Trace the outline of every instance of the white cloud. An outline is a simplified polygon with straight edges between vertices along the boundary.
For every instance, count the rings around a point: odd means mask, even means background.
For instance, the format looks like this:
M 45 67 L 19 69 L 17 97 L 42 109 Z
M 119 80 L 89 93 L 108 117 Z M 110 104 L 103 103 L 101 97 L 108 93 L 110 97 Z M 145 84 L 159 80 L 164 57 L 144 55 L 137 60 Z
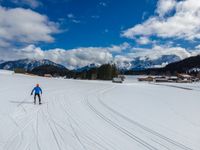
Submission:
M 127 67 L 125 68 L 131 67 L 131 61 L 138 57 L 142 60 L 147 58 L 151 60 L 157 59 L 165 55 L 176 55 L 182 59 L 199 54 L 200 54 L 200 50 L 198 49 L 190 52 L 186 49 L 181 47 L 175 47 L 163 45 L 156 45 L 148 49 L 131 47 L 128 43 L 124 43 L 120 45 L 112 45 L 108 47 L 82 47 L 74 49 L 70 49 L 68 50 L 56 48 L 57 49 L 44 50 L 34 45 L 30 45 L 24 48 L 20 49 L 10 50 L 11 51 L 5 50 L 1 50 L 0 60 L 12 60 L 28 58 L 31 59 L 48 59 L 57 63 L 64 64 L 67 68 L 72 69 L 85 66 L 94 63 L 101 65 L 107 63 L 114 62 L 122 68 Z
M 20 6 L 24 5 L 28 6 L 32 8 L 36 8 L 42 5 L 42 3 L 38 0 L 10 0 L 11 2 L 16 4 Z
M 70 20 L 74 23 L 78 24 L 82 22 L 81 21 L 76 19 L 74 19 Z
M 167 0 L 168 1 L 164 2 L 165 0 L 159 0 L 158 5 L 157 11 L 159 15 L 151 17 L 147 20 L 141 24 L 139 24 L 135 26 L 124 31 L 123 30 L 122 36 L 129 38 L 134 39 L 139 36 L 155 36 L 163 38 L 173 38 L 182 39 L 190 41 L 198 39 L 200 39 L 200 1 L 195 0 L 191 0 L 177 1 L 176 3 L 171 0 Z M 169 12 L 174 8 L 175 9 L 175 13 L 171 16 L 166 16 L 164 17 L 162 16 Z M 161 5 L 168 3 L 168 5 L 163 6 Z
M 105 48 L 106 50 L 107 51 L 113 53 L 119 53 L 123 52 L 123 51 L 131 48 L 132 47 L 128 44 L 130 43 L 125 43 L 127 42 L 124 43 L 120 45 L 113 45 L 110 47 Z
M 107 6 L 107 3 L 105 2 L 100 2 L 99 5 L 105 7 Z
M 159 0 L 157 4 L 157 10 L 156 11 L 159 15 L 160 16 L 162 17 L 169 13 L 175 8 L 176 4 L 176 0 Z
M 71 18 L 75 18 L 74 14 L 71 13 L 66 16 L 71 19 Z
M 0 41 L 1 41 L 0 45 L 3 43 L 7 43 L 7 45 L 12 43 L 14 42 L 15 44 L 19 43 L 23 43 L 23 44 L 27 43 L 46 42 L 50 42 L 54 41 L 54 39 L 51 35 L 59 31 L 58 26 L 57 24 L 48 20 L 48 18 L 44 15 L 42 15 L 29 9 L 17 8 L 11 9 L 7 9 L 3 7 L 0 6 Z
M 2 40 L 0 40 L 0 48 L 6 48 L 10 46 L 11 45 L 7 42 Z
M 145 57 L 149 58 L 150 60 L 154 60 L 159 58 L 164 55 L 175 55 L 181 58 L 182 59 L 184 59 L 191 56 L 191 53 L 187 51 L 187 49 L 180 47 L 175 47 L 164 45 L 156 45 L 151 48 L 149 49 L 138 48 L 134 48 L 132 49 L 133 53 L 130 53 L 129 56 L 140 57 L 141 59 L 145 59 Z
M 200 49 L 200 45 L 198 45 L 194 48 L 196 49 Z
M 165 55 L 173 55 L 177 56 L 181 59 L 183 59 L 200 54 L 200 50 L 193 51 L 189 52 L 184 48 L 180 47 L 174 47 L 163 45 L 156 45 L 151 48 L 147 49 L 143 48 L 137 48 L 133 47 L 128 53 L 124 54 L 120 54 L 114 57 L 114 62 L 121 68 L 129 68 L 129 70 L 132 66 L 131 62 L 136 58 L 138 58 L 141 60 L 156 60 L 160 58 Z M 162 67 L 162 65 L 164 66 L 167 64 L 160 64 Z
M 136 38 L 136 42 L 141 45 L 146 45 L 151 43 L 152 41 L 147 37 L 141 37 L 137 39 Z
M 130 44 L 126 43 L 124 43 L 118 46 L 114 45 L 113 45 L 109 47 L 85 47 L 87 48 L 82 47 L 75 49 L 66 50 L 62 49 L 58 49 L 43 50 L 39 47 L 37 47 L 34 45 L 30 45 L 24 48 L 20 49 L 10 50 L 11 51 L 1 50 L 1 52 L 0 59 L 7 60 L 13 60 L 26 58 L 35 59 L 48 59 L 53 61 L 64 65 L 70 69 L 75 69 L 73 68 L 85 66 L 94 63 L 99 64 L 103 64 L 111 62 L 113 60 L 113 56 L 112 53 L 119 53 L 128 48 Z
M 98 15 L 92 15 L 91 18 L 94 19 L 99 19 L 101 17 Z
M 72 22 L 78 24 L 82 22 L 76 18 L 74 14 L 70 13 L 67 15 L 67 18 Z

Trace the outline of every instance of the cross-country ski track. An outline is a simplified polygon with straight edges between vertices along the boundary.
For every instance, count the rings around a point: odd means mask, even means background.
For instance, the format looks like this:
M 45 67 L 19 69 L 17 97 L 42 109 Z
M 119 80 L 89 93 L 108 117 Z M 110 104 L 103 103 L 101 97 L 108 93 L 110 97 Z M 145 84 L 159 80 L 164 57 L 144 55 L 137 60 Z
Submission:
M 109 81 L 90 81 L 46 78 L 21 75 L 0 74 L 0 150 L 200 150 L 200 91 L 200 84 L 192 84 L 194 85 L 183 84 L 179 85 L 175 84 L 167 86 L 150 84 L 146 83 L 132 82 L 130 78 L 123 84 L 114 84 Z M 34 105 L 30 92 L 37 82 L 40 84 L 43 90 L 42 101 L 43 105 Z M 179 86 L 182 88 L 173 88 Z

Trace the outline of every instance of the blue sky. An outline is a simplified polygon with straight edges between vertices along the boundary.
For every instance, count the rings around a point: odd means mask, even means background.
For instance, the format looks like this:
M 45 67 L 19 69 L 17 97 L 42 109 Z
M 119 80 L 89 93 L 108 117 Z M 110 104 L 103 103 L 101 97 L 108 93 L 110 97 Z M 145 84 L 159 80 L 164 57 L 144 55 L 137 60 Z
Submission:
M 122 66 L 130 63 L 134 58 L 139 57 L 142 59 L 147 56 L 150 59 L 156 59 L 164 55 L 178 55 L 181 59 L 195 55 L 200 54 L 200 2 L 193 0 L 103 0 L 23 0 L 0 0 L 0 50 L 1 54 L 0 59 L 9 60 L 25 58 L 38 59 L 48 59 L 64 65 L 69 68 L 74 68 L 79 67 L 93 63 L 101 64 L 105 63 L 114 62 Z
M 60 1 L 52 0 L 41 0 L 39 6 L 31 9 L 47 16 L 48 16 L 49 20 L 59 23 L 61 30 L 65 30 L 61 33 L 54 35 L 56 42 L 48 44 L 44 43 L 38 44 L 43 48 L 47 49 L 61 47 L 59 48 L 69 49 L 77 47 L 102 46 L 107 46 L 111 44 L 120 44 L 128 40 L 120 36 L 121 30 L 131 27 L 135 24 L 137 24 L 149 16 L 153 14 L 156 6 L 155 0 L 140 0 L 136 1 L 130 0 L 84 0 L 58 0 Z M 3 1 L 2 5 L 6 7 L 17 7 L 30 8 L 30 6 L 17 3 L 13 3 L 9 1 Z

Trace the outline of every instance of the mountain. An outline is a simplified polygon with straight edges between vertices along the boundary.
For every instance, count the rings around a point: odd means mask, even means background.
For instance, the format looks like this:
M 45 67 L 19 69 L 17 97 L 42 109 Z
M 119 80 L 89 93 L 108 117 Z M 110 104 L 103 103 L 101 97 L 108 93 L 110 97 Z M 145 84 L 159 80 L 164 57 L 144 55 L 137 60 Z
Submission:
M 178 56 L 174 55 L 164 55 L 159 58 L 152 60 L 148 58 L 146 58 L 143 60 L 139 59 L 141 58 L 136 58 L 135 60 L 131 62 L 132 64 L 132 68 L 130 69 L 135 70 L 141 70 L 149 68 L 157 68 L 165 66 L 170 63 L 175 62 L 181 60 Z
M 0 69 L 11 70 L 13 70 L 17 68 L 24 69 L 26 71 L 31 71 L 33 68 L 44 65 L 51 65 L 56 66 L 60 68 L 65 68 L 65 67 L 59 64 L 57 64 L 49 60 L 45 59 L 41 60 L 29 59 L 20 59 L 22 60 L 10 61 L 4 62 L 0 64 Z
M 141 70 L 130 70 L 125 73 L 127 74 L 151 74 L 155 75 L 168 74 L 185 73 L 195 74 L 196 75 L 199 71 L 200 73 L 200 55 L 198 55 L 196 56 L 190 57 L 180 61 L 171 63 L 162 68 L 152 68 Z
M 65 68 L 59 66 L 51 65 L 44 65 L 36 67 L 30 71 L 30 73 L 41 76 L 44 76 L 46 74 L 51 74 L 53 76 L 67 76 L 69 74 L 69 70 Z
M 79 72 L 88 71 L 94 68 L 98 68 L 100 65 L 94 63 L 83 67 L 82 67 L 75 69 L 72 71 Z
M 191 57 L 185 59 L 178 62 L 170 63 L 172 64 L 167 65 L 164 69 L 171 72 L 173 71 L 182 72 L 188 72 L 192 70 L 197 71 L 200 69 L 200 55 L 195 56 Z
M 132 59 L 134 60 L 130 61 L 115 62 L 118 69 L 123 71 L 132 70 L 136 70 L 134 71 L 141 70 L 142 70 L 150 68 L 157 68 L 165 66 L 170 63 L 178 61 L 182 59 L 178 56 L 176 55 L 163 55 L 159 57 L 154 59 L 153 60 L 150 56 L 142 57 L 137 57 Z M 45 59 L 41 60 L 29 59 L 23 59 L 19 60 L 13 61 L 8 61 L 6 62 L 0 61 L 0 69 L 13 70 L 17 68 L 19 69 L 23 69 L 26 71 L 31 71 L 33 68 L 44 65 L 52 65 L 57 66 L 62 68 L 66 68 L 64 66 L 57 64 L 49 60 Z M 99 67 L 99 65 L 94 63 L 83 67 L 81 67 L 77 68 L 72 71 L 76 72 L 80 72 L 87 71 L 91 69 Z
M 151 59 L 148 57 L 139 57 L 133 58 L 135 59 L 129 62 L 127 61 L 122 62 L 124 63 L 122 64 L 117 64 L 117 66 L 118 66 L 120 70 L 142 70 L 150 68 L 158 68 L 166 66 L 166 65 L 171 63 L 174 62 L 180 61 L 182 59 L 178 56 L 174 55 L 164 55 L 160 57 L 155 59 Z
M 4 63 L 6 61 L 0 60 L 0 64 Z
M 116 61 L 115 63 L 118 69 L 122 71 L 133 70 L 142 70 L 150 68 L 158 68 L 163 67 L 169 64 L 170 63 L 179 61 L 182 59 L 179 56 L 175 55 L 163 55 L 160 57 L 155 59 L 151 59 L 151 58 L 147 56 L 145 57 L 137 57 L 135 58 L 131 61 L 122 61 L 118 62 Z M 88 71 L 89 70 L 94 68 L 98 68 L 99 66 L 100 65 L 94 63 L 83 67 L 82 67 L 74 69 L 73 71 L 78 72 Z

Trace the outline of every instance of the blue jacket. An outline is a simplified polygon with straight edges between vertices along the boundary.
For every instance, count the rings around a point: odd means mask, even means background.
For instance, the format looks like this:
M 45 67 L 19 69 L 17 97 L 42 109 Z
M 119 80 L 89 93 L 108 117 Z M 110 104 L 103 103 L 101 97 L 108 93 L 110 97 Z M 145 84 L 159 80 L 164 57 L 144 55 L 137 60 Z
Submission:
M 42 94 L 42 89 L 40 87 L 36 87 L 32 90 L 31 95 L 32 95 L 34 91 L 35 93 L 36 94 Z

